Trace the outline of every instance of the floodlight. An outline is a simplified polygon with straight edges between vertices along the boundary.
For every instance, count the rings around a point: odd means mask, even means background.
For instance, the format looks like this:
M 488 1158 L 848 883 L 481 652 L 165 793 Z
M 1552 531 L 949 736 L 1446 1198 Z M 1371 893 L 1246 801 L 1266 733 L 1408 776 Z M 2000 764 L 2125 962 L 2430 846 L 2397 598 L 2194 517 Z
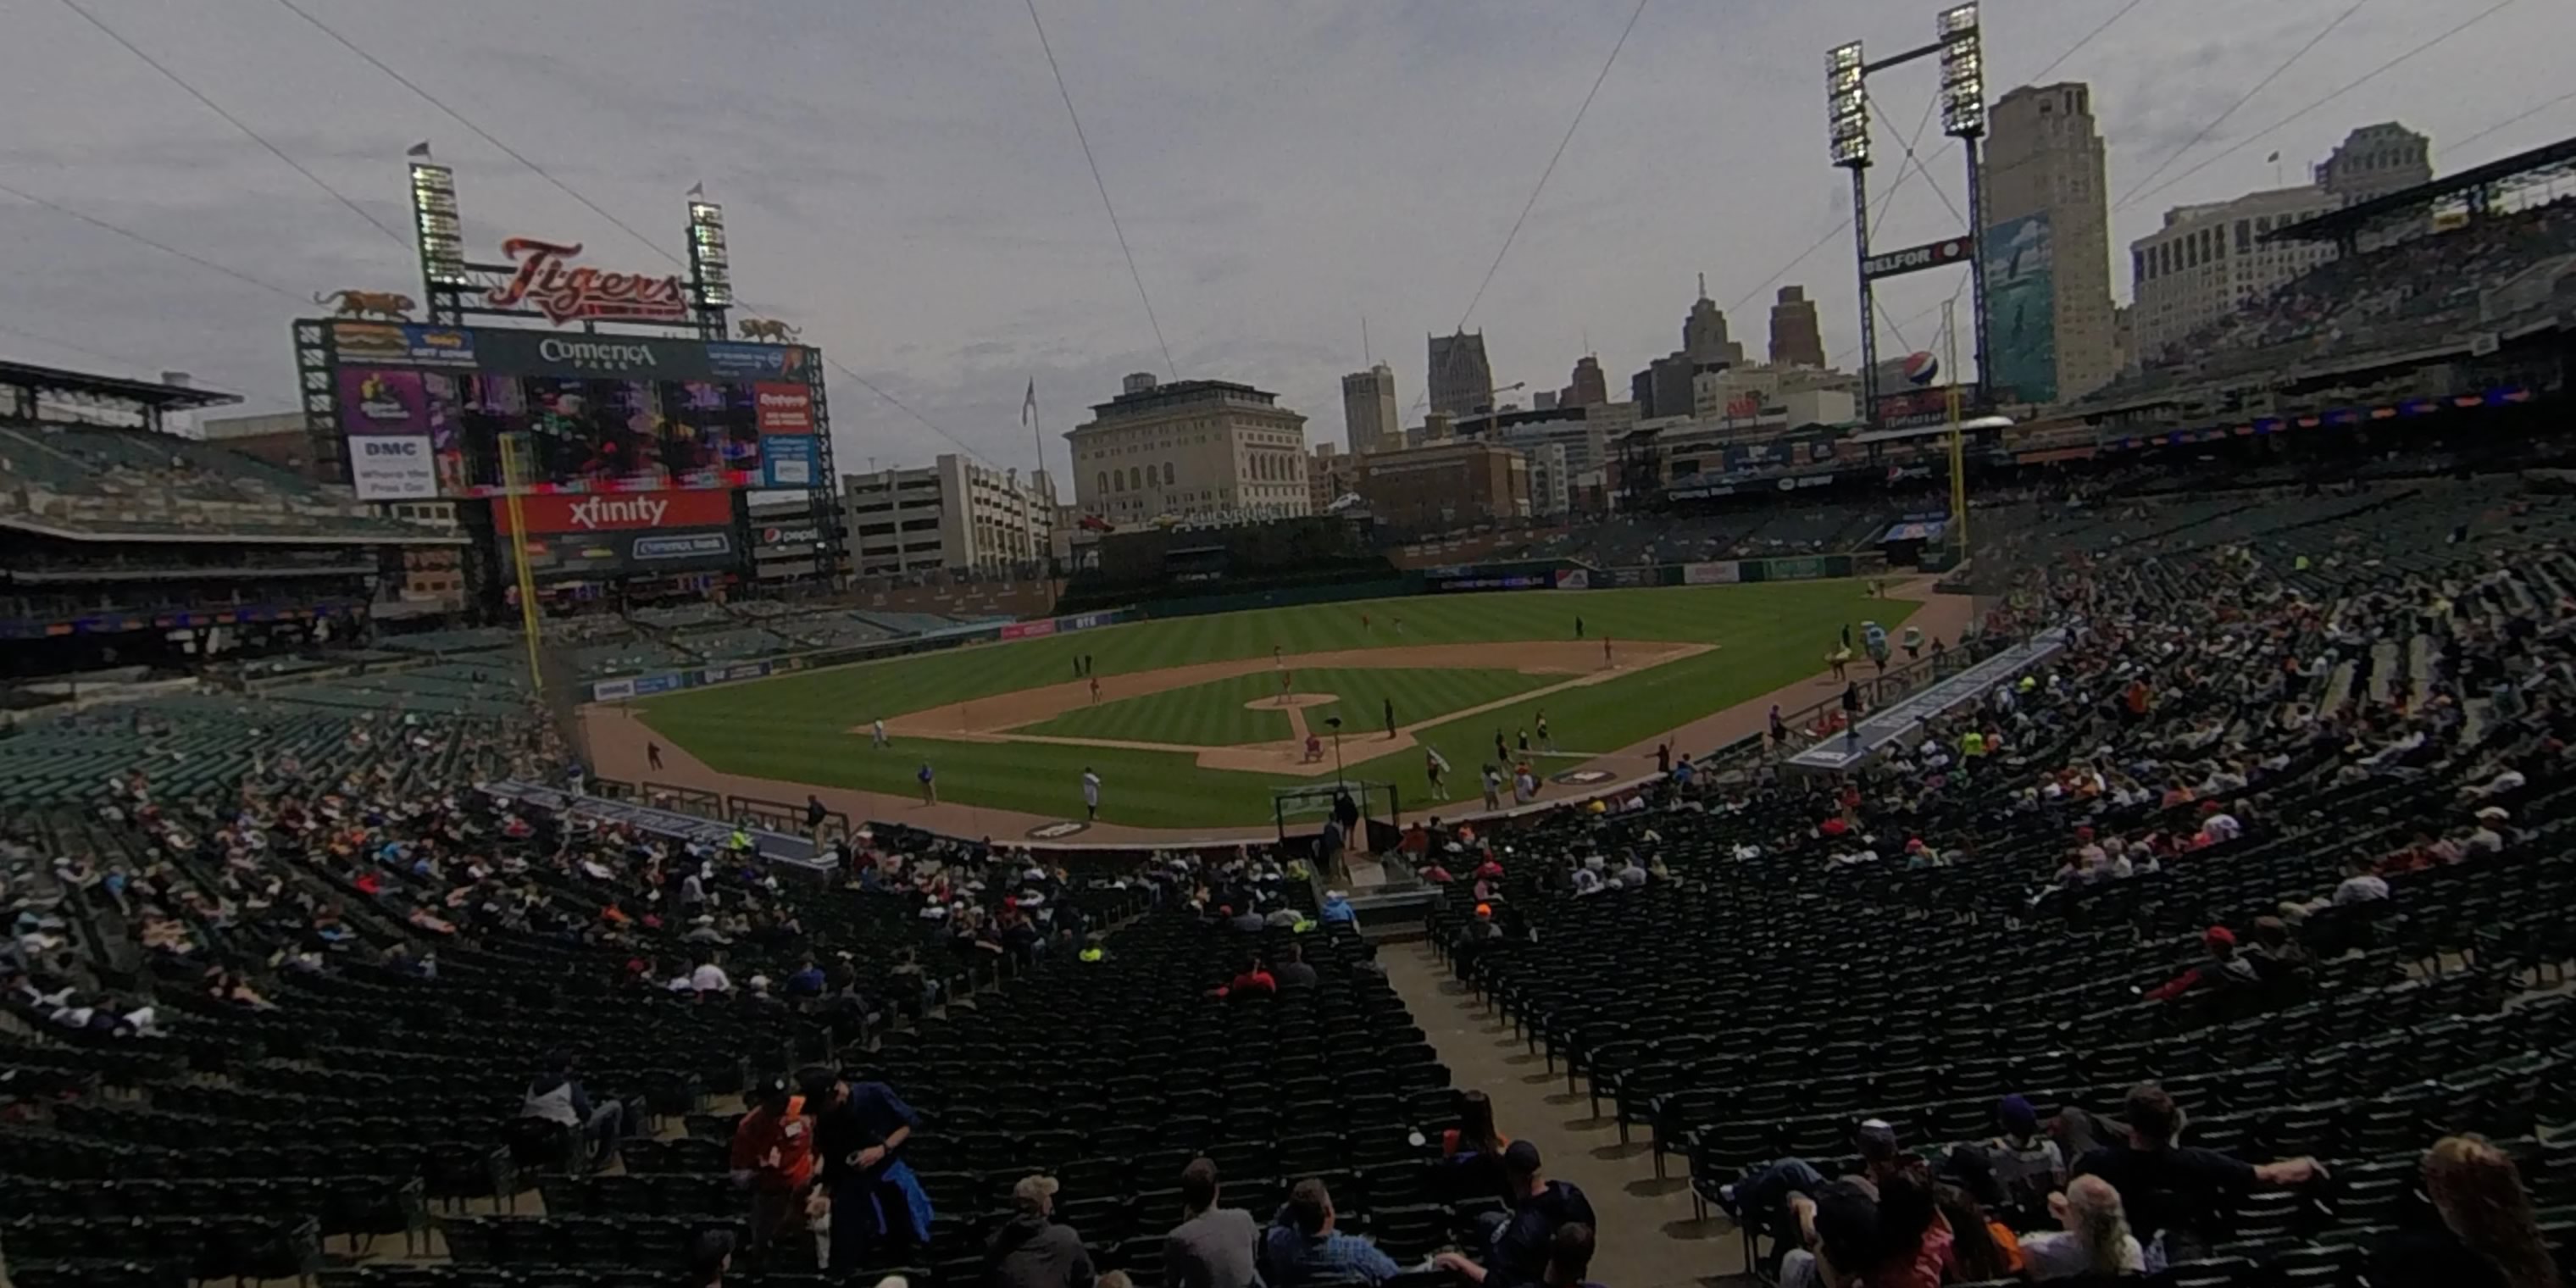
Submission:
M 453 173 L 448 166 L 417 162 L 411 165 L 411 193 L 418 247 L 426 279 L 434 285 L 470 285 L 470 280 L 466 272 Z
M 689 204 L 689 251 L 692 274 L 701 307 L 722 308 L 732 304 L 728 255 L 721 207 L 716 203 L 692 199 Z
M 1854 42 L 1831 49 L 1827 56 L 1827 82 L 1829 125 L 1829 149 L 1833 165 L 1860 168 L 1869 164 L 1871 151 L 1870 115 L 1864 85 L 1864 62 L 1861 42 Z
M 1945 135 L 1966 138 L 1982 135 L 1986 122 L 1983 82 L 1982 43 L 1976 3 L 1965 3 L 1944 11 L 1937 22 L 1942 47 L 1940 104 Z

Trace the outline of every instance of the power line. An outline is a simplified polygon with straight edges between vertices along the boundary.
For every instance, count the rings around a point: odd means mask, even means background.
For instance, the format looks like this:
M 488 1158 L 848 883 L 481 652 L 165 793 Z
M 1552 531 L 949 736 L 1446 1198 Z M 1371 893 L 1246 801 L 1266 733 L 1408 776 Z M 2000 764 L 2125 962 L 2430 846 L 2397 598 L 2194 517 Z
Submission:
M 2454 154 L 2468 146 L 2504 129 L 2517 124 L 2548 109 L 2576 98 L 2576 90 L 2571 90 L 2457 141 L 2445 145 Z
M 565 183 L 541 165 L 521 153 L 451 107 L 430 92 L 360 46 L 292 0 L 279 0 L 280 4 L 318 30 L 407 89 L 604 220 L 675 265 L 682 262 L 619 217 Z
M 544 166 L 514 148 L 299 5 L 295 0 L 279 0 L 280 4 L 331 39 L 628 236 L 665 261 L 685 269 L 684 261 L 595 201 L 562 180 Z M 883 388 L 825 352 L 822 359 L 830 369 L 850 379 L 978 461 L 990 467 L 993 463 L 971 446 Z M 737 299 L 745 309 L 772 311 L 738 295 Z
M 248 275 L 226 265 L 197 255 L 97 217 L 0 182 L 0 192 L 29 203 L 129 239 L 167 254 L 286 298 L 300 305 L 309 305 L 309 299 L 287 289 Z
M 2127 204 L 2129 198 L 2147 187 L 2169 167 L 2205 139 L 2214 130 L 2266 88 L 2367 4 L 2371 0 L 2355 0 L 2264 76 L 2251 86 L 2224 110 L 2202 126 L 2182 145 L 2167 154 L 2154 170 L 2132 187 L 2129 194 L 2114 204 L 2115 208 Z
M 2025 79 L 2031 84 L 2041 82 L 2076 53 L 2085 47 L 2141 4 L 2144 0 L 2128 0 L 2124 5 L 2078 40 L 2039 71 Z
M 1648 5 L 1649 0 L 1639 0 L 1533 188 L 1453 331 L 1459 335 L 1498 272 L 1531 212 Z M 1457 354 L 1463 346 L 1452 346 L 1447 366 L 1454 369 Z M 1431 382 L 1430 373 L 1426 372 L 1425 388 L 1416 405 L 1427 399 Z
M 1173 379 L 1178 380 L 1178 373 L 1127 239 L 1070 95 L 1067 85 L 1037 12 L 1035 0 L 1026 0 L 1027 9 L 1074 129 L 1082 152 L 1097 187 L 1119 246 L 1123 254 L 1151 326 Z
M 1815 242 L 1733 303 L 1726 311 L 1739 314 L 1745 306 L 1818 251 L 1849 232 L 1851 217 L 1846 216 L 1829 229 Z M 1873 227 L 1881 219 L 1912 172 L 1901 169 L 1895 181 L 1884 191 L 1871 215 Z M 1909 150 L 1928 126 L 1939 101 L 1927 98 L 1925 110 L 1909 139 Z
M 84 8 L 75 0 L 60 0 L 64 5 L 204 106 L 398 245 L 408 246 L 408 240 L 284 151 L 242 120 L 225 109 L 172 70 Z
M 2403 63 L 2451 39 L 2513 4 L 2516 0 L 2498 0 L 2494 4 L 2431 38 L 2380 64 L 2371 70 L 2270 125 L 2251 134 L 2144 194 L 2150 197 L 2169 188 L 2254 142 L 2296 121 Z

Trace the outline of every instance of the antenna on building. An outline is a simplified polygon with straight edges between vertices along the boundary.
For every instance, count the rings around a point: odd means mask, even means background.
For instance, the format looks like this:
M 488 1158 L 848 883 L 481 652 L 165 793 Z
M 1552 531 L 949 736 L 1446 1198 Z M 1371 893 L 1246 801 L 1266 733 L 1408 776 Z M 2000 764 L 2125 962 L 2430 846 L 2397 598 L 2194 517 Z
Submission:
M 1708 295 L 1706 290 L 1705 275 L 1704 271 L 1697 274 L 1698 286 L 1698 299 L 1707 299 Z
M 1363 337 L 1363 345 L 1364 365 L 1370 365 L 1372 357 L 1368 335 L 1367 319 L 1362 314 L 1361 322 Z

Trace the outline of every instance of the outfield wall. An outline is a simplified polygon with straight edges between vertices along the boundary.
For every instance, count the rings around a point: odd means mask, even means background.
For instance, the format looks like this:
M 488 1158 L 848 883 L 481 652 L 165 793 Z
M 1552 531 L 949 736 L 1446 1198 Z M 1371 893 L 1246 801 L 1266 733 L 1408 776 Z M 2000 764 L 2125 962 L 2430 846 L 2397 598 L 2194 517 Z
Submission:
M 878 659 L 911 655 L 970 644 L 1040 638 L 1098 628 L 1136 619 L 1136 614 L 1120 610 L 1077 614 L 1025 622 L 982 623 L 870 643 L 761 660 L 725 663 L 590 682 L 588 701 L 612 702 Z

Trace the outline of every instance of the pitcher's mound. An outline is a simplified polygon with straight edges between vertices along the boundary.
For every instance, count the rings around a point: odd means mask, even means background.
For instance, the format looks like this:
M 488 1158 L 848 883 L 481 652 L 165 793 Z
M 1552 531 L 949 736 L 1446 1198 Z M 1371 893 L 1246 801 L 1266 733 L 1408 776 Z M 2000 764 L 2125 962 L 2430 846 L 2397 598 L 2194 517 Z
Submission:
M 1285 695 L 1285 699 L 1276 694 L 1254 700 L 1245 704 L 1245 709 L 1262 710 L 1272 710 L 1302 708 L 1326 705 L 1339 701 L 1337 696 L 1332 694 L 1299 692 Z

